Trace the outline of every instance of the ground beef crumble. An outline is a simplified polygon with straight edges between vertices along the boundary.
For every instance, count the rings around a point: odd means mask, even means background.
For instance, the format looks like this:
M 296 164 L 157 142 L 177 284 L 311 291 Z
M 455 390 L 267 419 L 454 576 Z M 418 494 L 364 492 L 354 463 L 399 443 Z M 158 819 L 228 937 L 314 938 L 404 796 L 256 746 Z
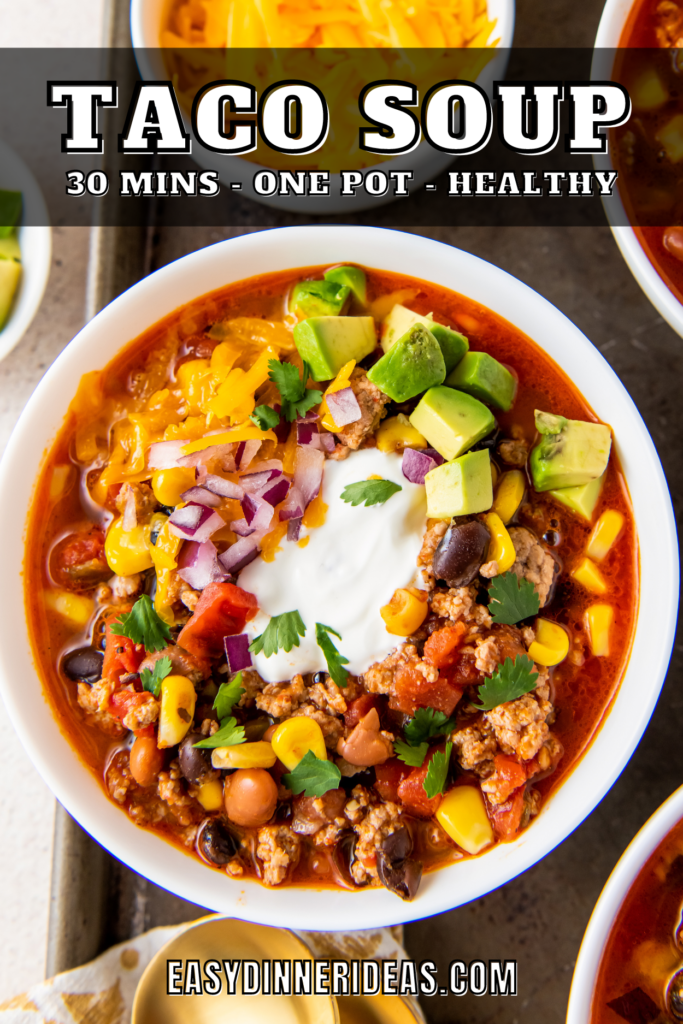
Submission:
M 284 881 L 289 871 L 298 861 L 300 850 L 300 838 L 293 830 L 286 825 L 270 825 L 259 828 L 256 855 L 262 863 L 263 869 L 263 880 L 266 885 L 274 886 L 278 885 Z
M 361 416 L 359 420 L 349 424 L 336 432 L 340 442 L 350 449 L 356 450 L 367 437 L 375 432 L 385 413 L 384 407 L 390 401 L 389 396 L 385 394 L 375 385 L 368 381 L 366 371 L 357 366 L 352 372 L 349 383 L 355 395 L 361 411 Z

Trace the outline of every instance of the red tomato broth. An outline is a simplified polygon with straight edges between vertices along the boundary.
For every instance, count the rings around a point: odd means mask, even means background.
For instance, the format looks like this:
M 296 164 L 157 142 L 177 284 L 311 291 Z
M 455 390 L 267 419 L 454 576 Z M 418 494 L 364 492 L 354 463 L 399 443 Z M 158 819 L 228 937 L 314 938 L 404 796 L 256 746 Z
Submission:
M 57 667 L 65 653 L 91 641 L 88 631 L 74 631 L 39 598 L 43 588 L 51 584 L 48 568 L 51 549 L 65 534 L 93 521 L 84 517 L 81 488 L 73 487 L 56 502 L 49 500 L 51 467 L 71 463 L 77 417 L 70 410 L 42 469 L 29 518 L 25 569 L 27 618 L 38 670 L 61 731 L 104 786 L 103 768 L 122 746 L 87 724 L 76 700 L 76 685 Z M 533 780 L 545 800 L 570 771 L 594 738 L 617 691 L 630 652 L 638 598 L 637 543 L 627 489 L 616 453 L 613 449 L 603 490 L 593 520 L 606 508 L 619 509 L 625 516 L 625 528 L 601 569 L 610 584 L 607 596 L 615 608 L 612 651 L 607 658 L 588 657 L 583 667 L 565 662 L 552 671 L 558 714 L 552 729 L 566 751 L 555 772 Z M 497 415 L 501 427 L 519 423 L 530 443 L 535 435 L 533 409 L 560 410 L 567 418 L 598 419 L 566 375 L 531 339 L 489 309 L 452 291 L 405 276 L 370 270 L 368 274 L 368 300 L 406 287 L 420 288 L 411 308 L 423 313 L 433 311 L 436 318 L 466 332 L 473 349 L 487 351 L 513 369 L 518 379 L 518 398 L 510 413 Z M 319 275 L 320 268 L 301 268 L 240 282 L 200 298 L 173 313 L 123 347 L 103 371 L 103 393 L 112 400 L 123 390 L 130 406 L 130 386 L 142 373 L 155 373 L 193 353 L 206 327 L 215 321 L 240 316 L 281 319 L 288 287 L 303 277 Z M 568 566 L 583 550 L 592 527 L 549 496 L 533 493 L 533 506 L 526 499 L 511 524 L 529 525 L 539 536 L 552 529 L 562 538 L 554 554 Z M 596 599 L 563 574 L 553 600 L 543 610 L 543 616 L 560 621 L 586 650 L 582 612 Z M 318 849 L 303 856 L 295 877 L 288 884 L 339 885 L 339 870 L 329 850 Z M 425 827 L 416 837 L 416 847 L 425 858 L 425 872 L 468 855 L 451 843 L 446 847 L 433 845 Z M 86 501 L 87 512 L 106 529 L 113 514 Z M 177 842 L 171 827 L 146 826 Z

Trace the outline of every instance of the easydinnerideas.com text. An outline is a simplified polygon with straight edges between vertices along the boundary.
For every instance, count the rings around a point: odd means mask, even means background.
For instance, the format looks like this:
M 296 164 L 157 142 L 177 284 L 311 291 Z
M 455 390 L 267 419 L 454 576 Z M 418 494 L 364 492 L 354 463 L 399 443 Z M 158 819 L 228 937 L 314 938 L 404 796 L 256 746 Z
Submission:
M 455 960 L 450 963 L 446 978 L 439 979 L 437 966 L 434 961 L 392 960 L 258 960 L 178 959 L 167 961 L 167 994 L 172 995 L 285 995 L 404 995 L 422 996 L 451 995 L 462 996 L 466 994 L 517 996 L 517 961 L 513 960 Z

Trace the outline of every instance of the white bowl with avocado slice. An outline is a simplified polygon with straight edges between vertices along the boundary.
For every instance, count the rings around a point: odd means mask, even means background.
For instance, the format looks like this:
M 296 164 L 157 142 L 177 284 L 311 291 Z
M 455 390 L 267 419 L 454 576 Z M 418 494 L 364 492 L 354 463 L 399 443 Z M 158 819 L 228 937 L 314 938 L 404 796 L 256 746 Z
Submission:
M 41 303 L 49 275 L 51 262 L 51 232 L 47 208 L 38 183 L 23 160 L 8 146 L 0 140 L 0 191 L 20 192 L 22 197 L 22 210 L 16 229 L 4 237 L 0 237 L 0 360 L 9 354 L 19 342 L 30 325 Z

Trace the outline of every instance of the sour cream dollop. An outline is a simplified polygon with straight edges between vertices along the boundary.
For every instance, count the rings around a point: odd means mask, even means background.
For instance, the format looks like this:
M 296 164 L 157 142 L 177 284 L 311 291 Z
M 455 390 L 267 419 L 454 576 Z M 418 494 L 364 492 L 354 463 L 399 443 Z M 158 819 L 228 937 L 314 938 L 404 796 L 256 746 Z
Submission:
M 326 460 L 323 479 L 323 500 L 328 508 L 323 526 L 301 532 L 301 539 L 308 538 L 305 546 L 284 540 L 273 562 L 268 563 L 258 558 L 239 573 L 239 586 L 257 596 L 260 611 L 245 629 L 252 638 L 265 630 L 271 616 L 298 610 L 306 627 L 306 635 L 300 638 L 300 646 L 265 657 L 263 653 L 253 656 L 255 668 L 266 682 L 289 680 L 295 673 L 313 673 L 326 670 L 326 662 L 315 636 L 315 622 L 334 628 L 343 639 L 331 638 L 341 653 L 349 659 L 348 672 L 358 676 L 402 643 L 401 638 L 388 633 L 379 611 L 398 588 L 420 584 L 416 561 L 422 543 L 426 520 L 425 487 L 408 482 L 401 471 L 402 455 L 364 448 L 342 461 Z M 375 475 L 398 484 L 402 488 L 381 505 L 355 507 L 340 498 L 344 487 Z

